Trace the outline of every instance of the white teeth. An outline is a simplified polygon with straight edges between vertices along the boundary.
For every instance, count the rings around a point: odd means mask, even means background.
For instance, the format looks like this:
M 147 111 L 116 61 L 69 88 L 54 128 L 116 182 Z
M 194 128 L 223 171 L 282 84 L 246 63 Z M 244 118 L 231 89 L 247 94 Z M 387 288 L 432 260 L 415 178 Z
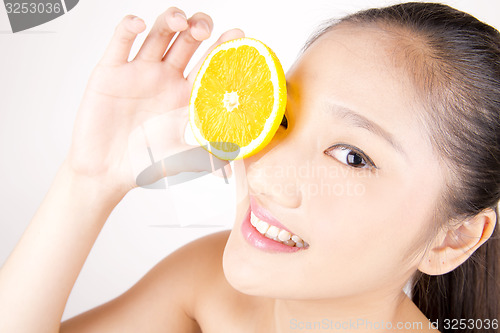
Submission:
M 258 231 L 266 237 L 282 243 L 289 246 L 294 247 L 294 246 L 302 248 L 303 247 L 307 247 L 310 245 L 305 242 L 298 236 L 294 235 L 287 231 L 279 228 L 273 225 L 270 225 L 266 222 L 261 220 L 251 212 L 250 222 Z
M 299 236 L 295 235 L 294 235 L 290 238 L 296 243 L 303 243 L 303 241 Z
M 251 214 L 251 218 L 250 221 L 253 226 L 256 227 L 258 222 L 258 218 L 253 214 Z
M 281 230 L 279 233 L 278 238 L 280 241 L 284 242 L 290 239 L 291 237 L 291 233 L 285 230 Z
M 280 232 L 280 229 L 275 226 L 270 226 L 266 233 L 270 238 L 276 238 Z
M 256 226 L 256 228 L 261 234 L 265 234 L 266 232 L 269 228 L 269 224 L 263 221 L 259 221 Z

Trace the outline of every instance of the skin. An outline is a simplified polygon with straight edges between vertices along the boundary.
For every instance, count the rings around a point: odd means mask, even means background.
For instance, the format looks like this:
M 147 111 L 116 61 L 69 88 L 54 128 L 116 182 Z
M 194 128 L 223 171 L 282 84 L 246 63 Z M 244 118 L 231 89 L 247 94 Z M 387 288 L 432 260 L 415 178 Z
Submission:
M 17 246 L 0 271 L 0 331 L 11 332 L 257 332 L 290 332 L 290 320 L 307 321 L 327 319 L 341 322 L 361 318 L 375 322 L 422 322 L 422 332 L 431 331 L 425 317 L 401 290 L 417 268 L 432 274 L 455 267 L 490 236 L 495 223 L 490 211 L 456 225 L 467 244 L 446 231 L 431 239 L 424 237 L 432 222 L 432 212 L 443 185 L 443 171 L 414 115 L 418 108 L 408 82 L 388 58 L 386 40 L 372 30 L 342 26 L 324 35 L 307 50 L 288 73 L 289 92 L 287 110 L 289 127 L 279 129 L 272 142 L 256 155 L 235 163 L 238 187 L 238 207 L 234 229 L 205 237 L 184 246 L 165 258 L 128 291 L 119 297 L 62 323 L 61 317 L 70 292 L 90 250 L 111 211 L 135 184 L 134 171 L 137 156 L 130 153 L 129 146 L 140 146 L 132 134 L 136 127 L 160 116 L 167 131 L 147 132 L 150 145 L 164 156 L 192 148 L 183 142 L 183 131 L 187 121 L 186 106 L 194 76 L 201 63 L 187 77 L 183 76 L 184 68 L 201 41 L 210 35 L 212 20 L 200 12 L 187 20 L 180 9 L 170 8 L 158 18 L 136 57 L 127 61 L 135 36 L 145 29 L 144 21 L 128 16 L 119 24 L 105 54 L 93 73 L 77 116 L 71 148 L 46 197 Z M 252 247 L 241 237 L 240 225 L 249 204 L 250 195 L 287 227 L 310 244 L 309 249 L 290 254 L 269 254 Z M 386 139 L 359 125 L 352 116 L 331 111 L 333 104 L 348 108 L 373 121 L 390 133 L 399 148 L 395 149 Z M 341 149 L 326 149 L 341 143 L 359 147 L 377 167 L 355 168 L 346 164 Z M 331 176 L 319 177 L 311 174 L 291 175 L 301 169 L 326 170 Z M 217 43 L 244 35 L 238 29 L 222 35 Z M 167 172 L 199 171 L 186 165 Z M 177 32 L 178 36 L 164 57 L 169 42 Z M 322 185 L 338 192 L 318 192 Z M 448 260 L 441 265 L 443 253 Z M 356 332 L 371 331 L 360 327 Z
M 289 98 L 287 107 L 288 129 L 282 128 L 264 151 L 244 160 L 245 179 L 240 182 L 240 196 L 251 195 L 294 233 L 298 234 L 310 244 L 309 249 L 293 254 L 269 254 L 249 246 L 239 232 L 241 221 L 237 221 L 228 241 L 224 255 L 224 271 L 230 284 L 244 293 L 277 298 L 276 309 L 284 318 L 332 318 L 367 317 L 389 320 L 403 307 L 407 307 L 401 289 L 417 268 L 421 254 L 414 260 L 408 260 L 408 253 L 416 243 L 423 249 L 422 235 L 432 221 L 432 211 L 443 184 L 441 169 L 428 140 L 423 136 L 413 115 L 416 107 L 411 104 L 412 94 L 388 59 L 383 41 L 377 31 L 347 27 L 339 27 L 314 42 L 288 73 Z M 391 133 L 401 150 L 397 150 L 382 137 L 353 123 L 351 118 L 328 110 L 339 106 L 350 109 L 375 122 Z M 339 148 L 327 149 L 339 143 L 355 146 L 365 152 L 377 167 L 356 168 L 349 166 Z M 331 177 L 313 176 L 314 170 L 327 170 Z M 309 172 L 297 178 L 293 172 L 306 168 Z

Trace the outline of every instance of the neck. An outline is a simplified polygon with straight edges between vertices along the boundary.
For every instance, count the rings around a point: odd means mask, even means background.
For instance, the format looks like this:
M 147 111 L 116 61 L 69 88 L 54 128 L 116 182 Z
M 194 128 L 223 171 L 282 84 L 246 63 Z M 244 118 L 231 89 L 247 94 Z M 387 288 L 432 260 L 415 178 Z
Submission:
M 346 333 L 351 332 L 367 332 L 404 331 L 407 327 L 409 331 L 426 331 L 428 324 L 426 319 L 403 291 L 399 290 L 391 293 L 375 293 L 335 299 L 307 300 L 296 300 L 276 299 L 274 305 L 274 319 L 276 332 L 295 332 L 299 331 L 314 332 L 334 331 Z M 402 330 L 395 329 L 400 322 L 406 325 Z

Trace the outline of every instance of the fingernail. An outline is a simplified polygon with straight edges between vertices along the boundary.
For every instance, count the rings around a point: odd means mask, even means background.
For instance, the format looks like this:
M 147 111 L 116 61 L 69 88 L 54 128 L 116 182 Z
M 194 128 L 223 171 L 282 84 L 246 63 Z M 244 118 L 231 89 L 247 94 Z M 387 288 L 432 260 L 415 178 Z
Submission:
M 174 17 L 176 17 L 180 18 L 184 20 L 187 20 L 187 18 L 185 14 L 181 12 L 175 12 L 174 15 Z
M 143 29 L 141 28 L 145 27 L 145 22 L 139 17 L 136 16 L 132 18 L 132 22 L 134 22 L 133 25 L 139 29 Z
M 198 26 L 204 30 L 209 34 L 210 34 L 210 28 L 208 24 L 204 21 L 200 21 L 197 23 L 197 27 Z

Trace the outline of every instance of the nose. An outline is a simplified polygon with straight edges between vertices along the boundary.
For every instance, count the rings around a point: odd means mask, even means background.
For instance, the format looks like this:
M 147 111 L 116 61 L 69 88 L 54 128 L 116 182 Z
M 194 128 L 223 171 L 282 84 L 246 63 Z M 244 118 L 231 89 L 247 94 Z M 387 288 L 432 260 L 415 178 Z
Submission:
M 296 208 L 300 206 L 302 199 L 297 172 L 299 165 L 304 162 L 304 158 L 301 159 L 300 152 L 293 143 L 294 138 L 291 136 L 290 130 L 280 126 L 272 140 L 265 148 L 256 154 L 244 160 L 247 178 L 248 186 L 250 194 L 260 198 L 265 202 L 271 201 L 281 206 L 288 208 Z

